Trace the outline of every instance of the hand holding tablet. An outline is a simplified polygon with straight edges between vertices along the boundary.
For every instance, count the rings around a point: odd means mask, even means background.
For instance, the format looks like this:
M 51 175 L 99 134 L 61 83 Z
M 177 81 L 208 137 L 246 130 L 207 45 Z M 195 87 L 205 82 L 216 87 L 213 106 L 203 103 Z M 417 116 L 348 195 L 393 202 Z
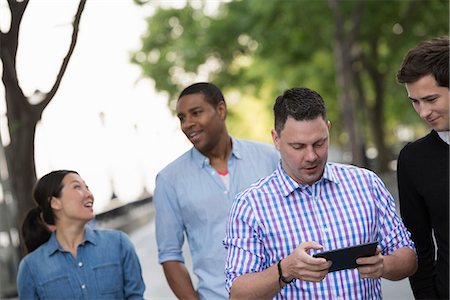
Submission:
M 322 257 L 333 262 L 328 272 L 340 271 L 339 270 L 355 268 L 361 265 L 356 264 L 356 259 L 360 257 L 365 257 L 372 256 L 376 254 L 376 248 L 378 244 L 377 242 L 368 243 L 339 249 L 313 254 L 313 257 Z

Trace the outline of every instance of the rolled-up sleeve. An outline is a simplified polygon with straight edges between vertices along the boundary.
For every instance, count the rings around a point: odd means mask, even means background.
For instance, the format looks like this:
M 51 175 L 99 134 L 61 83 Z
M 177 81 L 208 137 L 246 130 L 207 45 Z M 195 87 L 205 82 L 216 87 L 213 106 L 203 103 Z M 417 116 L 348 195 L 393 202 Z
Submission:
M 382 251 L 384 255 L 390 255 L 396 250 L 400 248 L 406 247 L 416 251 L 414 244 L 411 238 L 411 235 L 403 223 L 395 208 L 395 201 L 382 182 L 375 174 L 373 177 L 373 188 L 374 198 L 377 199 L 377 206 L 379 215 L 377 225 L 379 228 L 378 232 L 380 236 L 379 239 L 381 241 Z
M 227 256 L 227 260 L 225 268 L 226 284 L 226 288 L 229 293 L 234 280 L 238 277 L 244 274 L 262 271 L 265 267 L 264 246 L 258 232 L 258 225 L 250 207 L 244 199 L 238 198 L 234 201 L 227 221 L 226 232 L 226 236 L 223 243 L 228 252 Z
M 165 261 L 174 260 L 184 262 L 184 258 L 182 253 L 182 249 L 184 241 L 183 223 L 181 219 L 182 214 L 179 207 L 175 190 L 169 182 L 160 174 L 156 177 L 156 185 L 153 200 L 156 212 L 156 236 L 158 248 L 159 263 L 164 263 Z

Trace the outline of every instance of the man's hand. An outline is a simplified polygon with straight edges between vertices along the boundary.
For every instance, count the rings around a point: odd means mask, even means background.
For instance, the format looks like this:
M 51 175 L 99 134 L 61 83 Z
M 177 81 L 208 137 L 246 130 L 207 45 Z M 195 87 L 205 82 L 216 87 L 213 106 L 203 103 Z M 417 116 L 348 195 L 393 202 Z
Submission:
M 319 282 L 323 280 L 328 273 L 328 270 L 332 263 L 323 258 L 315 258 L 308 254 L 309 249 L 314 249 L 319 250 L 323 248 L 320 244 L 310 241 L 312 242 L 303 242 L 287 257 L 281 261 L 281 266 L 283 271 L 283 275 L 288 280 L 295 278 L 306 281 Z
M 381 278 L 384 272 L 384 258 L 381 252 L 381 248 L 378 244 L 376 251 L 376 253 L 374 256 L 358 258 L 356 261 L 360 266 L 357 268 L 360 274 L 361 278 Z

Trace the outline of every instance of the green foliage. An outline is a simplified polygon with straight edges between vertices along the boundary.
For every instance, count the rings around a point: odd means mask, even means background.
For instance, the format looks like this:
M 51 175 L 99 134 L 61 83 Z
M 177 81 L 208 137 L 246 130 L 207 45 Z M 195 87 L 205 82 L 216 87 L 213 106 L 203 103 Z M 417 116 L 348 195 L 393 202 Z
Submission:
M 208 68 L 208 79 L 222 88 L 227 98 L 230 93 L 239 94 L 229 105 L 230 111 L 229 125 L 233 134 L 251 138 L 259 138 L 268 133 L 272 125 L 271 111 L 274 99 L 285 89 L 296 86 L 307 86 L 320 92 L 327 104 L 334 132 L 342 131 L 342 125 L 337 97 L 333 31 L 335 27 L 328 1 L 320 0 L 309 1 L 297 0 L 246 0 L 221 3 L 216 14 L 207 16 L 202 7 L 195 7 L 189 2 L 184 9 L 158 9 L 154 15 L 148 18 L 148 31 L 142 38 L 142 49 L 133 54 L 132 61 L 140 65 L 144 75 L 153 79 L 157 90 L 168 92 L 171 101 L 175 100 L 179 92 L 187 85 L 197 80 L 195 75 Z M 365 129 L 365 136 L 369 145 L 371 137 L 367 115 L 373 108 L 382 86 L 384 103 L 383 109 L 389 144 L 395 143 L 394 128 L 400 124 L 421 124 L 419 119 L 406 98 L 404 88 L 395 82 L 395 74 L 406 51 L 425 38 L 448 34 L 449 16 L 449 2 L 445 0 L 408 0 L 396 1 L 364 0 L 363 16 L 359 34 L 351 50 L 354 54 L 353 70 L 361 79 L 366 105 L 358 110 Z M 350 30 L 352 23 L 351 17 L 359 1 L 337 1 L 345 21 L 346 28 Z
M 415 123 L 420 122 L 407 97 L 404 88 L 396 82 L 395 76 L 403 57 L 407 51 L 421 41 L 430 38 L 443 35 L 448 35 L 449 17 L 449 2 L 445 0 L 415 1 L 368 1 L 364 19 L 371 21 L 363 23 L 361 36 L 359 40 L 359 44 L 366 59 L 386 77 L 386 106 L 385 113 L 389 126 L 394 126 L 400 123 Z M 367 90 L 373 92 L 373 86 L 369 86 L 369 81 L 365 81 Z

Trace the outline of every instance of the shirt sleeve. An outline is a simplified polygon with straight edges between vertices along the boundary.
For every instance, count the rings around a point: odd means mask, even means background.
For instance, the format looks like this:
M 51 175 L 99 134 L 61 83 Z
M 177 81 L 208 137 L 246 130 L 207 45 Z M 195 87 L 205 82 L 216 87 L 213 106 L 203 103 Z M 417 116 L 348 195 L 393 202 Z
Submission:
M 156 236 L 158 248 L 159 262 L 160 263 L 171 260 L 179 261 L 184 263 L 184 258 L 182 254 L 182 249 L 184 241 L 184 228 L 181 215 L 182 216 L 177 200 L 177 195 L 175 190 L 171 183 L 164 178 L 160 173 L 156 179 L 156 185 L 153 198 L 154 205 L 156 213 Z
M 124 272 L 124 295 L 125 299 L 143 299 L 143 295 L 145 290 L 145 286 L 142 275 L 142 271 L 140 263 L 134 247 L 127 235 L 121 232 L 120 235 L 121 245 L 121 249 L 122 265 Z
M 22 260 L 19 266 L 17 278 L 17 286 L 19 299 L 39 299 L 37 292 L 37 288 L 33 279 L 33 277 L 29 268 L 26 262 L 27 261 Z
M 411 171 L 406 162 L 404 149 L 399 154 L 397 169 L 397 175 L 401 215 L 408 229 L 410 230 L 417 249 L 418 261 L 418 270 L 410 279 L 412 289 L 416 298 L 438 298 L 434 280 L 434 264 L 435 250 L 434 243 L 432 239 L 432 227 L 430 218 L 422 196 L 418 193 L 414 183 L 409 175 Z
M 385 186 L 379 177 L 373 174 L 372 184 L 374 197 L 377 201 L 378 215 L 377 219 L 378 233 L 378 240 L 382 249 L 383 255 L 389 255 L 398 249 L 406 247 L 415 251 L 415 248 L 409 232 L 406 228 L 396 211 L 394 199 Z
M 251 208 L 244 199 L 237 197 L 233 204 L 227 221 L 226 232 L 226 236 L 223 243 L 228 252 L 225 269 L 226 281 L 226 288 L 229 293 L 234 280 L 238 277 L 247 273 L 259 272 L 263 270 L 267 267 L 264 255 L 264 245 L 258 233 L 258 226 Z

